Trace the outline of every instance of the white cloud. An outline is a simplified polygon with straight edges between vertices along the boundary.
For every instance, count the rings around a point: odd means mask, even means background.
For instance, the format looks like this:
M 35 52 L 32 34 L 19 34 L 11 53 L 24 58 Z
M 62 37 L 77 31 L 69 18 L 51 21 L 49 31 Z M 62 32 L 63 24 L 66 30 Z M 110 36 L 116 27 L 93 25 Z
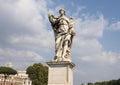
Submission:
M 14 65 L 13 65 L 16 69 L 20 69 L 21 68 L 19 67 L 24 68 L 30 65 L 30 62 L 32 64 L 33 63 L 43 61 L 44 58 L 39 54 L 33 51 L 27 50 L 18 50 L 6 48 L 7 49 L 0 49 L 0 51 L 1 63 L 0 61 L 1 65 L 4 61 L 4 63 L 12 61 L 13 64 L 14 62 Z
M 49 52 L 50 56 L 51 49 L 53 49 L 53 45 L 50 44 L 54 43 L 53 34 L 51 30 L 48 30 L 48 19 L 46 19 L 47 17 L 48 7 L 46 7 L 53 3 L 49 0 L 48 1 L 42 0 L 38 1 L 32 0 L 6 0 L 8 1 L 1 0 L 0 3 L 0 19 L 1 17 L 0 24 L 0 33 L 1 31 L 0 42 L 1 54 L 2 55 L 0 59 L 3 59 L 4 61 L 0 63 L 4 63 L 9 62 L 8 57 L 11 59 L 13 59 L 13 62 L 20 63 L 22 63 L 21 66 L 19 67 L 19 64 L 15 64 L 18 65 L 18 68 L 21 68 L 26 67 L 22 65 L 23 64 L 25 64 L 21 62 L 26 62 L 26 59 L 29 56 L 28 62 L 27 62 L 30 66 L 31 61 L 32 62 L 44 61 L 45 57 L 44 58 L 39 55 L 45 56 L 48 55 L 47 53 Z M 4 48 L 5 50 L 3 50 Z M 49 58 L 48 60 L 50 60 Z M 49 37 L 50 36 L 52 37 Z M 6 51 L 6 54 L 5 52 Z M 15 59 L 17 60 L 14 60 Z M 24 60 L 25 58 L 25 61 Z
M 112 24 L 111 23 L 110 27 L 107 28 L 114 31 L 119 30 L 120 30 L 120 21 L 117 22 Z
M 89 56 L 84 56 L 80 57 L 80 59 L 86 62 L 91 62 L 102 63 L 100 64 L 104 63 L 109 64 L 114 64 L 118 62 L 119 60 L 119 58 L 118 58 L 120 55 L 118 54 L 117 54 L 110 52 L 103 52 L 103 53 L 95 55 Z
M 84 19 L 81 18 L 75 19 L 75 28 L 78 29 L 77 32 L 78 35 L 84 37 L 89 37 L 87 38 L 91 37 L 96 38 L 102 37 L 103 31 L 105 28 L 108 22 L 107 21 L 104 17 L 103 15 L 94 15 L 92 16 L 88 15 L 90 16 L 86 15 Z M 99 17 L 96 17 L 97 16 Z
M 2 12 L 6 14 L 7 17 L 11 17 L 10 19 L 15 22 L 16 22 L 15 25 L 20 24 L 28 29 L 32 31 L 39 32 L 37 31 L 42 31 L 42 32 L 46 31 L 46 19 L 43 18 L 46 18 L 47 11 L 48 9 L 47 10 L 47 5 L 46 1 L 42 0 L 39 2 L 37 2 L 33 0 L 16 0 L 18 1 L 14 1 L 14 3 L 11 3 L 3 1 L 0 7 L 1 7 Z M 17 29 L 20 27 L 16 28 Z M 23 29 L 22 27 L 21 29 Z
M 3 32 L 1 31 L 5 30 L 3 36 L 5 35 L 7 37 L 4 39 L 7 39 L 9 43 L 14 44 L 16 44 L 15 45 L 19 43 L 28 45 L 30 43 L 34 43 L 32 44 L 38 43 L 44 46 L 48 46 L 48 41 L 49 41 L 53 40 L 47 36 L 52 36 L 53 39 L 53 33 L 52 35 L 51 31 L 47 30 L 47 24 L 45 23 L 48 23 L 47 19 L 45 19 L 47 15 L 47 10 L 48 10 L 47 6 L 47 2 L 43 0 L 39 1 L 29 0 L 22 0 L 12 1 L 12 3 L 11 3 L 8 1 L 6 1 L 6 2 L 2 0 L 1 3 L 1 13 L 3 13 L 3 15 L 1 16 L 0 17 L 4 17 L 5 18 L 3 18 L 5 22 L 2 22 L 2 23 L 0 31 Z M 9 18 L 11 19 L 7 19 L 6 16 Z M 49 0 L 48 2 L 50 2 Z M 5 13 L 5 16 L 4 15 Z
M 75 81 L 76 83 L 78 79 L 82 81 L 83 82 L 89 81 L 93 82 L 98 81 L 109 80 L 111 78 L 116 78 L 120 77 L 116 73 L 113 77 L 112 71 L 113 72 L 117 71 L 115 72 L 120 73 L 116 70 L 120 69 L 120 67 L 116 67 L 117 64 L 119 64 L 119 58 L 120 54 L 118 53 L 106 51 L 103 46 L 99 40 L 100 38 L 104 37 L 103 34 L 104 31 L 107 27 L 109 23 L 102 14 L 98 14 L 94 15 L 85 15 L 81 17 L 75 19 L 75 25 L 76 35 L 73 44 L 72 54 L 75 62 L 77 64 L 76 67 L 77 70 L 75 74 L 76 76 Z M 102 74 L 104 75 L 101 75 Z M 78 75 L 80 76 L 77 76 Z
M 74 55 L 79 56 L 80 61 L 88 62 L 88 63 L 92 62 L 101 64 L 104 63 L 109 64 L 113 64 L 117 63 L 119 54 L 111 52 L 108 51 L 108 52 L 104 50 L 104 48 L 100 42 L 99 40 L 102 36 L 103 38 L 103 33 L 104 29 L 108 26 L 108 22 L 104 17 L 102 14 L 97 14 L 99 15 L 92 15 L 90 16 L 86 15 L 85 17 L 81 18 L 75 19 L 75 24 L 76 36 L 73 44 L 73 49 Z
M 9 49 L 0 49 L 0 53 L 1 57 L 5 57 L 10 56 L 8 57 L 17 58 L 15 59 L 20 58 L 31 58 L 36 61 L 36 60 L 39 56 L 39 60 L 40 62 L 43 58 L 38 54 L 36 52 L 25 50 L 20 51 L 20 50 L 11 49 L 7 48 Z
M 53 39 L 53 32 L 50 31 L 46 32 L 46 34 L 35 34 L 35 35 L 19 35 L 19 36 L 18 35 L 13 35 L 13 36 L 11 36 L 9 40 L 10 40 L 10 42 L 11 44 L 17 44 L 17 45 L 22 44 L 22 45 L 29 45 L 30 46 L 30 44 L 33 44 L 33 45 L 38 45 L 38 46 L 41 45 L 47 48 L 53 42 L 52 40 L 55 40 Z M 50 39 L 49 36 L 52 36 Z M 46 41 L 48 41 L 46 42 Z M 46 34 L 47 34 L 47 35 Z
M 79 57 L 82 56 L 90 56 L 98 54 L 100 54 L 104 48 L 103 47 L 101 43 L 99 42 L 99 38 L 101 38 L 103 34 L 103 32 L 108 22 L 107 21 L 104 17 L 103 15 L 92 15 L 86 18 L 79 18 L 75 19 L 75 28 L 76 34 L 73 44 L 73 49 L 74 55 L 79 56 Z M 97 16 L 99 17 L 94 17 Z
M 87 8 L 84 6 L 79 6 L 78 5 L 77 10 L 74 14 L 73 16 L 79 16 L 81 13 L 80 12 L 85 9 Z

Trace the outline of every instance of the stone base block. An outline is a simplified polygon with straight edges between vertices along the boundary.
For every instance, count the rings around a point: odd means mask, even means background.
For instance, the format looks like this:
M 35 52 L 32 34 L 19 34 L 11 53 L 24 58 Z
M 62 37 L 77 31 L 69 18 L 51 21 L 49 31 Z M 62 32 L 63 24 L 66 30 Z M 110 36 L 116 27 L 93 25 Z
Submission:
M 65 61 L 61 61 L 59 62 L 47 62 L 48 66 L 49 66 L 48 79 L 48 85 L 73 85 L 73 68 L 75 65 L 71 62 Z

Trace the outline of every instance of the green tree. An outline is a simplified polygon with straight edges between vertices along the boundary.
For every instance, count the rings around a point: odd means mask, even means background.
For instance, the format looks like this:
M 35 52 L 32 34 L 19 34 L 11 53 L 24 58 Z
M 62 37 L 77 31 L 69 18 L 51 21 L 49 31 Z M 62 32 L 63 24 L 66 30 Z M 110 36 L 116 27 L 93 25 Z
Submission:
M 93 83 L 89 82 L 88 85 L 95 85 Z
M 100 82 L 95 82 L 94 84 L 92 83 L 88 83 L 88 85 L 120 85 L 120 79 L 116 80 L 113 80 Z
M 112 80 L 108 82 L 108 85 L 118 85 L 117 82 L 119 80 Z
M 0 74 L 3 74 L 4 76 L 4 85 L 6 85 L 6 80 L 9 75 L 13 75 L 17 74 L 17 71 L 9 67 L 0 67 Z
M 93 85 L 101 85 L 101 82 L 97 82 Z
M 48 79 L 48 67 L 41 64 L 41 63 L 37 63 L 35 64 L 31 66 L 30 66 L 26 69 L 27 73 L 32 81 L 32 84 L 35 85 L 47 85 Z
M 117 85 L 120 85 L 120 79 L 117 80 Z
M 108 81 L 104 81 L 100 84 L 103 85 L 108 85 Z

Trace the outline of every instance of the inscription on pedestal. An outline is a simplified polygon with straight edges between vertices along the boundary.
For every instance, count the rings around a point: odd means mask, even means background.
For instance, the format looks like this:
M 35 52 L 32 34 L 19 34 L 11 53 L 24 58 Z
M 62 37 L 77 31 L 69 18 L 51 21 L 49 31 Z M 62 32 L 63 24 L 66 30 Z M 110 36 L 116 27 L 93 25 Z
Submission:
M 67 73 L 67 67 L 52 67 L 54 68 L 50 68 L 50 75 L 52 78 L 51 77 L 49 81 L 51 82 L 48 82 L 52 84 L 53 82 L 53 84 L 56 83 L 57 84 L 58 83 L 59 84 L 64 83 L 62 84 L 67 83 L 67 76 L 68 78 Z M 56 82 L 56 80 L 57 80 L 57 81 Z
M 47 63 L 49 66 L 49 70 L 48 81 L 48 85 L 73 85 L 73 70 L 74 64 L 70 62 L 47 62 Z

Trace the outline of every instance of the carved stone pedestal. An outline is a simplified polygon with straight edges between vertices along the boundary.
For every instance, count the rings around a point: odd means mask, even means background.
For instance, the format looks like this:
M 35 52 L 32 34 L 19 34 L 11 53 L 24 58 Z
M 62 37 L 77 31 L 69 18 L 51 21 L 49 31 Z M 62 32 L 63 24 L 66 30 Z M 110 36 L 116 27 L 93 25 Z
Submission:
M 48 78 L 48 85 L 73 85 L 73 67 L 75 66 L 72 62 L 62 61 L 64 62 L 61 61 L 59 62 L 47 62 L 47 63 L 49 67 Z

